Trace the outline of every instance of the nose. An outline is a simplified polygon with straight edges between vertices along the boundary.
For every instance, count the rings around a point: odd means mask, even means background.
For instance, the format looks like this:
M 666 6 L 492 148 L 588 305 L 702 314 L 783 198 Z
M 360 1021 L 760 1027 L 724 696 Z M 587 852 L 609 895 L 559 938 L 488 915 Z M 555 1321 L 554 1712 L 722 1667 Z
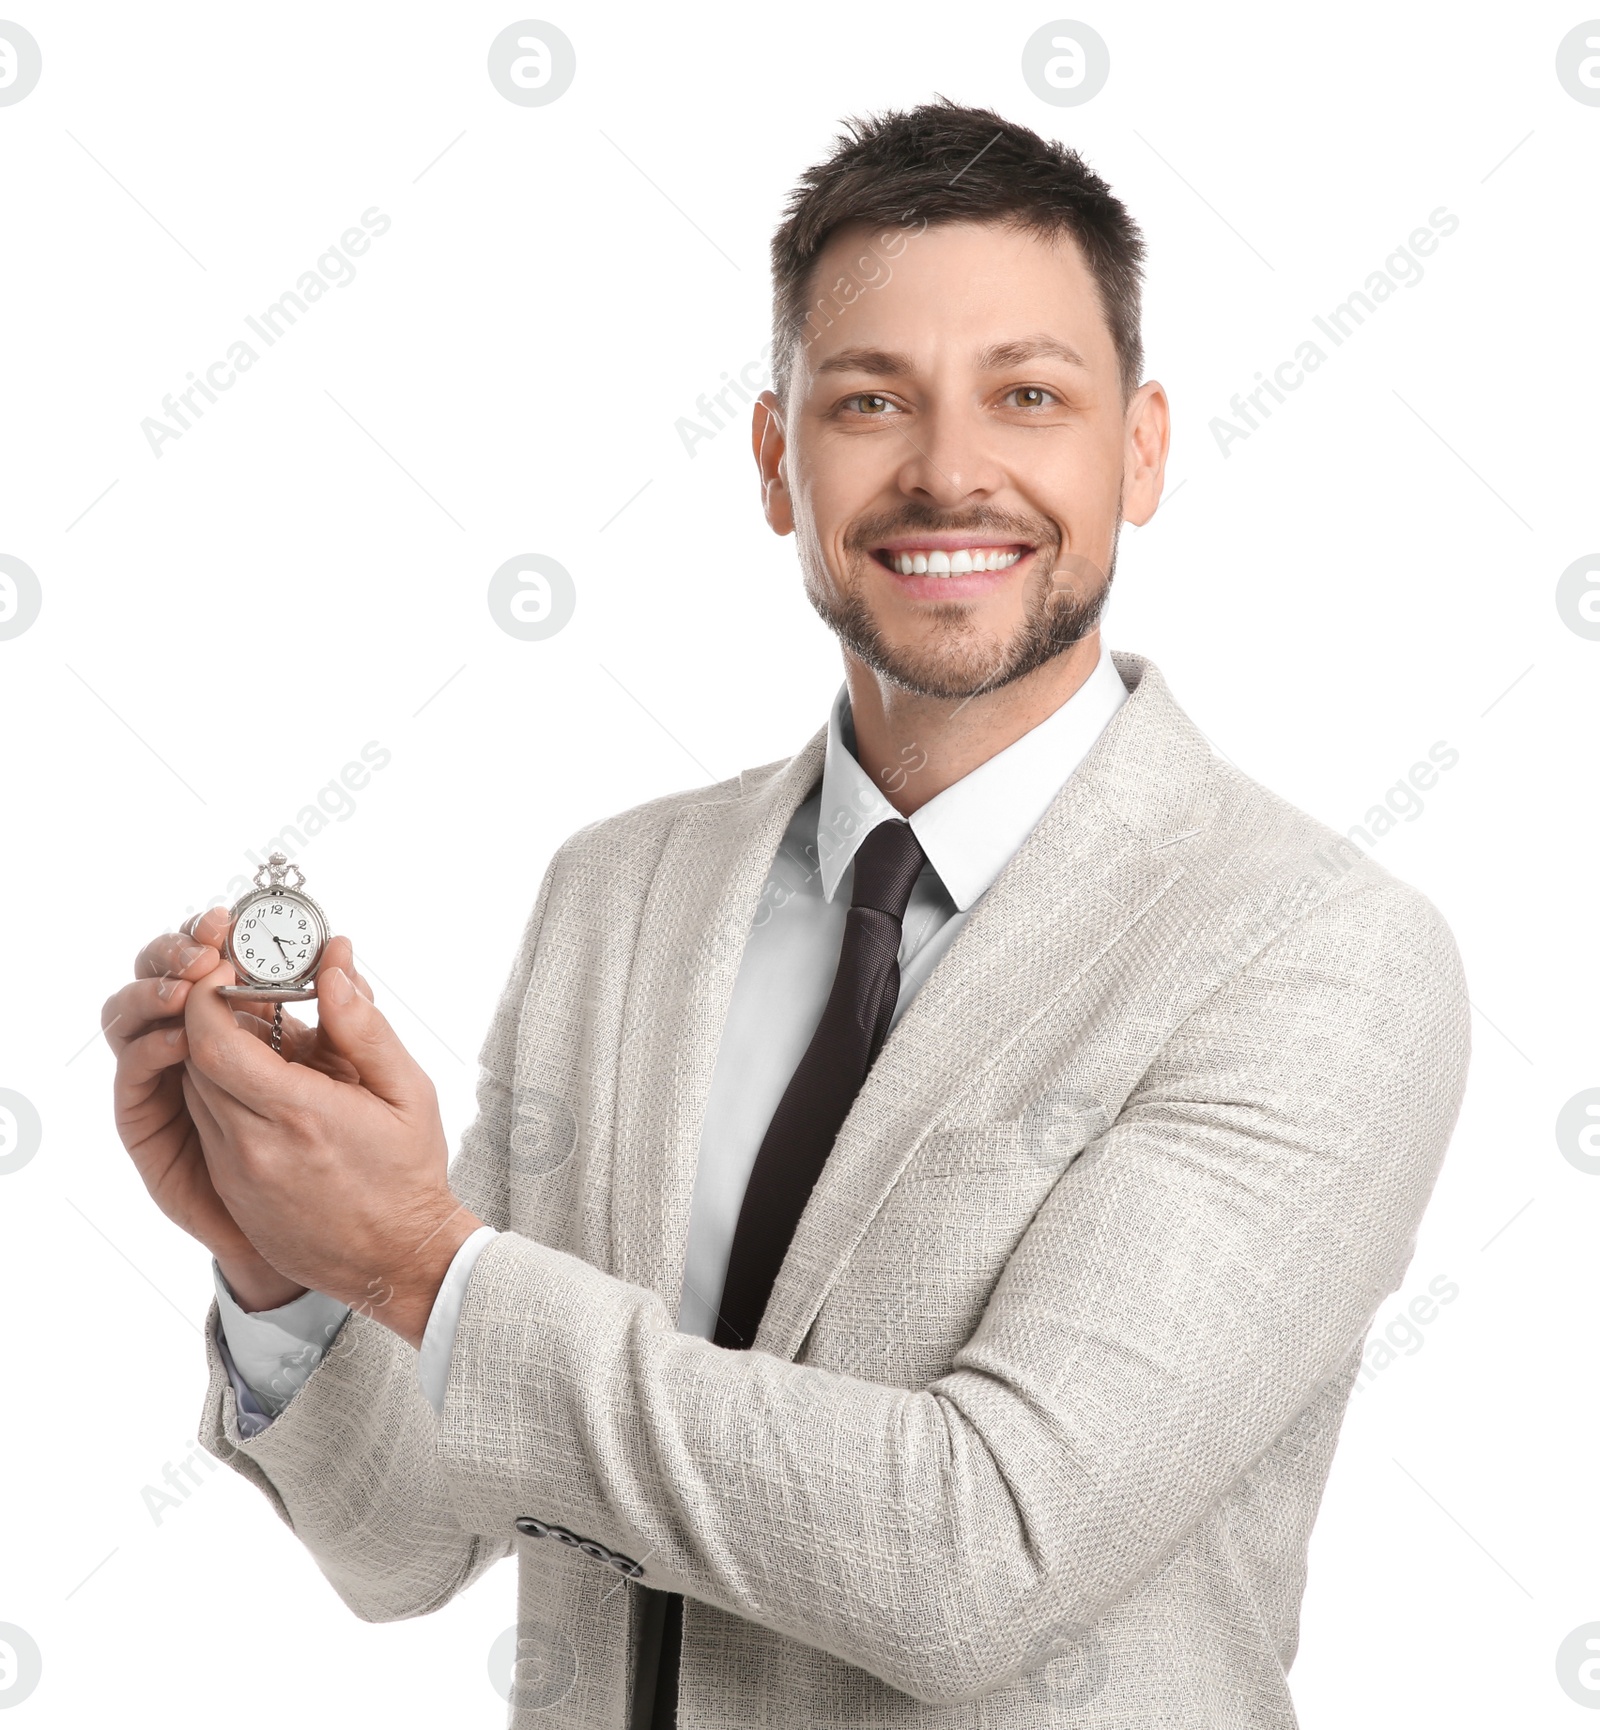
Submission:
M 905 442 L 904 458 L 897 476 L 902 495 L 948 509 L 993 498 L 1004 486 L 1004 473 L 992 446 L 991 432 L 979 414 L 952 407 L 921 415 L 912 430 L 897 429 Z

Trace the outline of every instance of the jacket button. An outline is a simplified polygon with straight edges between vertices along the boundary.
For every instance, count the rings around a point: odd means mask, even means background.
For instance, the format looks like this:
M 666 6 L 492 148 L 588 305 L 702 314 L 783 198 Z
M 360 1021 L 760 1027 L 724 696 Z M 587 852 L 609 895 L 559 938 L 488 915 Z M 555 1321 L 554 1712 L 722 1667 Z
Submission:
M 636 1578 L 641 1577 L 644 1571 L 640 1564 L 621 1554 L 613 1552 L 607 1557 L 607 1564 L 625 1577 Z
M 521 1516 L 516 1519 L 514 1523 L 517 1530 L 524 1535 L 532 1537 L 544 1537 L 550 1535 L 551 1529 L 543 1523 L 529 1516 Z

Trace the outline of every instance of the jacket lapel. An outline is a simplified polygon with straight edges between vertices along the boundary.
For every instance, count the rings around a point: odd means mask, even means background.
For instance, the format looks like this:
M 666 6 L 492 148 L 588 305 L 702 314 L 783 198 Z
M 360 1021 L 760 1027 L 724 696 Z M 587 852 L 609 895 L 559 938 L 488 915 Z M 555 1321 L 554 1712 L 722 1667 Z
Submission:
M 832 1285 L 920 1141 L 1039 1013 L 1077 981 L 1184 874 L 1185 845 L 1206 826 L 1208 745 L 1171 697 L 1157 669 L 1140 656 L 1113 654 L 1131 694 L 1018 853 L 985 895 L 890 1037 L 847 1119 L 789 1248 L 755 1344 L 774 1355 L 794 1357 Z M 615 1157 L 611 1195 L 612 1273 L 656 1293 L 676 1315 L 699 1142 L 723 1025 L 760 895 L 786 827 L 822 774 L 825 727 L 789 762 L 743 775 L 738 796 L 685 805 L 668 833 L 641 918 L 618 1059 Z
M 1114 656 L 1131 694 L 1019 851 L 974 909 L 968 922 L 898 1023 L 850 1112 L 788 1250 L 755 1342 L 757 1348 L 790 1359 L 797 1353 L 828 1291 L 919 1142 L 1032 1020 L 1077 980 L 1183 875 L 1187 841 L 1205 825 L 1208 746 L 1171 697 L 1157 670 L 1139 656 Z
M 742 773 L 738 796 L 686 805 L 670 829 L 643 910 L 626 1001 L 617 1077 L 616 1135 L 611 1188 L 612 1273 L 629 1282 L 655 1291 L 675 1316 L 679 1304 L 691 1197 L 703 1119 L 724 1022 L 758 901 L 789 821 L 821 776 L 827 732 L 824 726 L 794 758 L 773 768 Z

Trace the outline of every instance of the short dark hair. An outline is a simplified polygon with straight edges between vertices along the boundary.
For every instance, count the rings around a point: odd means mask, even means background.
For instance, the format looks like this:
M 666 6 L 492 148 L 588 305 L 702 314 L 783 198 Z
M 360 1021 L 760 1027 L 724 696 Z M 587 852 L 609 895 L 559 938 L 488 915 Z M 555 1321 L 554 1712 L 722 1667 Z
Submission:
M 1126 208 L 1077 153 L 993 112 L 940 99 L 909 110 L 849 120 L 831 156 L 802 173 L 773 239 L 773 374 L 780 397 L 787 391 L 795 347 L 832 322 L 832 317 L 872 283 L 850 278 L 814 297 L 810 282 L 814 263 L 833 233 L 848 226 L 887 228 L 961 221 L 999 221 L 1052 238 L 1066 232 L 1077 242 L 1093 278 L 1118 356 L 1124 399 L 1137 388 L 1142 375 L 1141 292 L 1146 243 Z M 838 294 L 853 281 L 857 293 Z

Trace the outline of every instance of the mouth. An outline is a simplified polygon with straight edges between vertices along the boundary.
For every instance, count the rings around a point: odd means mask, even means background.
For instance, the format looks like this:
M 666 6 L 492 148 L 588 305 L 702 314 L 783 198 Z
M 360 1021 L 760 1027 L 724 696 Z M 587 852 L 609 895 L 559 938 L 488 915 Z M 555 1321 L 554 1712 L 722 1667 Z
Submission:
M 1029 543 L 1007 540 L 1003 541 L 949 534 L 901 537 L 872 549 L 872 559 L 895 576 L 905 592 L 914 599 L 952 599 L 983 595 L 1005 585 L 1011 572 L 1030 559 L 1036 549 Z

